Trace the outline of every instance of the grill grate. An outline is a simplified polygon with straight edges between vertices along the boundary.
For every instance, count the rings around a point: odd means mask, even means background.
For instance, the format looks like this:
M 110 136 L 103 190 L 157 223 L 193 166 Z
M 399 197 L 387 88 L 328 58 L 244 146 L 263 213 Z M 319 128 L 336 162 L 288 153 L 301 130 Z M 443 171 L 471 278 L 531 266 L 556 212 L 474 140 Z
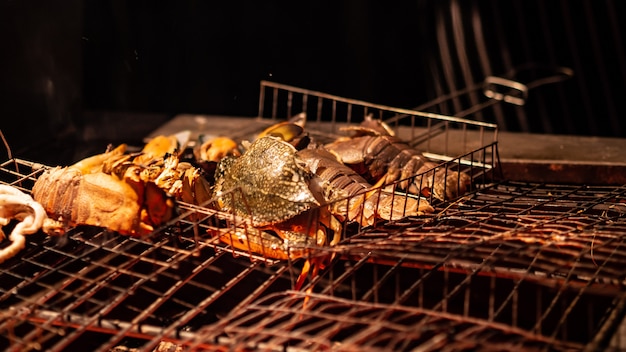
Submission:
M 320 286 L 320 293 L 363 301 L 417 307 L 498 322 L 562 340 L 586 343 L 594 339 L 606 312 L 615 308 L 624 299 L 625 225 L 624 187 L 591 187 L 529 184 L 508 182 L 481 190 L 449 207 L 428 221 L 411 221 L 364 231 L 344 242 L 338 250 L 350 265 L 343 263 L 324 274 L 332 279 L 332 284 Z M 374 278 L 366 283 L 354 278 Z
M 414 258 L 419 258 L 417 265 L 435 266 L 443 261 L 447 266 L 474 270 L 495 272 L 515 278 L 520 273 L 534 272 L 543 281 L 552 278 L 570 283 L 623 285 L 625 277 L 622 267 L 626 252 L 623 240 L 626 229 L 623 218 L 626 212 L 625 187 L 590 187 L 559 185 L 533 185 L 509 182 L 483 191 L 479 190 L 470 197 L 462 198 L 428 221 L 421 223 L 394 224 L 390 227 L 363 231 L 346 242 L 346 253 L 351 254 L 367 253 L 378 258 L 387 258 L 394 263 L 399 260 L 410 262 Z M 357 249 L 352 251 L 349 244 L 354 244 Z
M 41 232 L 28 237 L 26 248 L 0 266 L 0 345 L 9 349 L 80 350 L 105 351 L 136 348 L 151 351 L 166 342 L 193 350 L 218 350 L 234 347 L 271 350 L 350 349 L 358 347 L 371 350 L 510 349 L 514 348 L 560 350 L 604 347 L 624 315 L 624 246 L 626 187 L 548 185 L 497 180 L 496 126 L 462 119 L 385 107 L 263 81 L 259 115 L 271 119 L 289 117 L 293 112 L 306 111 L 320 136 L 332 136 L 342 123 L 351 123 L 369 113 L 393 123 L 401 136 L 445 162 L 438 167 L 467 172 L 473 179 L 473 191 L 451 202 L 432 202 L 436 209 L 434 214 L 382 222 L 368 228 L 344 224 L 344 236 L 338 246 L 309 248 L 312 254 L 333 257 L 319 275 L 309 278 L 302 290 L 293 290 L 305 260 L 277 260 L 223 245 L 213 235 L 242 225 L 242 219 L 204 207 L 180 202 L 178 216 L 147 238 L 125 237 L 99 228 L 80 226 L 69 230 L 64 237 L 47 237 Z M 0 164 L 0 180 L 28 192 L 46 166 L 15 158 Z M 317 116 L 333 116 L 328 125 Z
M 310 296 L 296 290 L 271 295 L 251 305 L 242 314 L 235 314 L 215 327 L 204 329 L 199 335 L 202 341 L 212 338 L 238 350 L 248 348 L 254 349 L 268 347 L 273 351 L 278 346 L 288 346 L 288 351 L 315 350 L 416 350 L 432 351 L 541 349 L 560 350 L 573 350 L 581 346 L 536 335 L 505 325 L 467 317 L 402 306 L 366 303 L 314 294 Z M 304 300 L 312 309 L 302 310 Z
M 626 187 L 548 185 L 507 182 L 487 185 L 451 204 L 441 204 L 436 215 L 410 218 L 365 229 L 347 238 L 337 247 L 323 249 L 337 254 L 334 261 L 305 287 L 311 294 L 291 290 L 301 267 L 301 261 L 276 261 L 236 251 L 215 242 L 206 233 L 216 212 L 184 204 L 176 225 L 160 229 L 148 239 L 125 237 L 90 227 L 77 227 L 60 239 L 37 234 L 28 237 L 26 249 L 0 267 L 0 306 L 5 313 L 0 319 L 0 344 L 16 348 L 40 348 L 54 351 L 81 347 L 104 351 L 120 346 L 152 349 L 164 341 L 201 350 L 230 346 L 276 349 L 349 348 L 353 347 L 436 350 L 441 347 L 474 349 L 501 348 L 576 349 L 606 341 L 623 314 L 625 204 Z M 25 171 L 20 177 L 10 172 L 27 189 L 36 175 Z M 13 169 L 14 162 L 3 164 L 3 173 Z M 34 164 L 17 160 L 23 171 Z

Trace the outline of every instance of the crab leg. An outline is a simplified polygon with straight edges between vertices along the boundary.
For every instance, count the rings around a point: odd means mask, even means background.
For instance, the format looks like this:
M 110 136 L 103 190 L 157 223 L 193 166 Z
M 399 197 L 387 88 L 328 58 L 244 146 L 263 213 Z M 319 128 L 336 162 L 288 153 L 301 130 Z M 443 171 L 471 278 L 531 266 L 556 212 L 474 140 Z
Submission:
M 252 229 L 235 228 L 231 231 L 220 231 L 217 235 L 220 240 L 221 241 L 237 249 L 260 254 L 266 257 L 281 260 L 286 260 L 290 258 L 287 251 L 283 240 L 264 231 L 252 228 Z
M 315 237 L 308 236 L 307 234 L 297 233 L 293 231 L 283 231 L 276 229 L 276 232 L 280 237 L 258 228 L 241 228 L 237 227 L 224 231 L 213 231 L 221 241 L 237 249 L 259 254 L 267 258 L 282 260 L 295 259 L 306 256 L 310 252 L 310 248 L 314 245 Z
M 251 252 L 259 254 L 265 257 L 280 260 L 296 259 L 305 257 L 307 258 L 293 288 L 298 291 L 303 285 L 310 271 L 313 279 L 316 277 L 320 269 L 324 267 L 325 257 L 307 257 L 309 251 L 308 246 L 312 246 L 311 240 L 315 239 L 305 234 L 299 234 L 289 231 L 278 232 L 284 237 L 280 238 L 265 231 L 254 228 L 249 229 L 241 228 L 235 228 L 228 231 L 220 231 L 216 234 L 219 240 L 237 249 Z

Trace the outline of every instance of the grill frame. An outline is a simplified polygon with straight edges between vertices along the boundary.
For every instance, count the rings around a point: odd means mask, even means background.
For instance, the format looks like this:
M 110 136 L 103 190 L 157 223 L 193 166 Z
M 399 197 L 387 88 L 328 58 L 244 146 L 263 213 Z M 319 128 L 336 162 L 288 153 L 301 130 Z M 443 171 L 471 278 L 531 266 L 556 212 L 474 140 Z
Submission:
M 423 255 L 413 264 L 398 266 L 398 258 L 409 256 L 398 253 L 391 260 L 371 250 L 396 237 L 416 236 L 418 226 L 433 239 L 432 230 L 444 226 L 442 233 L 454 233 L 450 226 L 439 225 L 459 218 L 459 211 L 485 213 L 484 206 L 496 206 L 497 202 L 488 203 L 513 186 L 527 191 L 524 199 L 510 198 L 515 205 L 525 204 L 518 212 L 528 212 L 533 199 L 544 199 L 549 192 L 543 185 L 521 183 L 507 184 L 497 183 L 471 194 L 460 209 L 449 208 L 435 216 L 389 224 L 395 236 L 384 235 L 384 227 L 361 232 L 335 248 L 326 248 L 341 257 L 299 292 L 290 290 L 301 267 L 301 261 L 275 261 L 228 248 L 205 236 L 194 235 L 206 222 L 186 221 L 184 213 L 179 220 L 181 233 L 174 235 L 161 228 L 149 241 L 116 235 L 87 227 L 74 229 L 63 239 L 34 235 L 23 252 L 1 267 L 3 305 L 12 316 L 3 318 L 0 328 L 5 331 L 37 331 L 35 335 L 26 333 L 11 343 L 24 346 L 34 343 L 57 342 L 49 349 L 60 350 L 85 343 L 86 336 L 100 335 L 102 350 L 120 345 L 155 347 L 164 340 L 202 350 L 220 346 L 239 335 L 241 346 L 255 340 L 227 329 L 237 316 L 244 317 L 256 309 L 265 309 L 263 298 L 272 295 L 282 295 L 305 306 L 306 290 L 311 289 L 319 304 L 331 304 L 338 300 L 373 309 L 403 309 L 442 319 L 451 317 L 475 324 L 483 329 L 495 329 L 504 335 L 507 325 L 526 342 L 556 349 L 606 344 L 624 315 L 623 280 L 583 281 L 529 271 L 493 270 L 490 266 L 454 264 L 450 257 L 431 258 L 431 266 Z M 498 316 L 511 317 L 506 312 L 515 300 L 520 312 L 528 308 L 521 299 L 527 292 L 534 292 L 551 306 L 580 313 L 580 307 L 592 306 L 602 300 L 605 314 L 594 315 L 593 333 L 587 332 L 586 343 L 573 342 L 561 337 L 564 322 L 554 323 L 548 315 L 540 325 L 551 334 L 543 336 L 527 326 L 499 320 Z M 569 227 L 581 222 L 568 223 L 570 216 L 589 218 L 592 227 L 609 226 L 614 232 L 626 224 L 621 213 L 607 216 L 582 201 L 582 206 L 561 217 Z M 608 206 L 606 200 L 619 200 L 626 192 L 625 187 L 557 186 L 569 190 L 571 196 L 577 190 L 595 197 L 594 204 Z M 272 331 L 253 326 L 250 331 L 263 332 L 267 338 L 259 347 L 285 348 L 285 334 L 300 334 L 296 331 L 283 330 L 272 339 Z M 509 303 L 503 303 L 495 294 L 499 290 L 488 290 L 484 300 L 474 298 L 486 284 L 508 287 Z M 190 288 L 185 285 L 195 286 L 205 299 L 181 306 L 181 293 Z M 179 316 L 168 322 L 158 320 L 161 311 L 171 304 L 177 307 Z M 392 293 L 384 293 L 384 288 L 395 287 L 386 281 L 395 276 L 395 285 L 408 280 L 413 287 L 392 288 Z M 206 318 L 207 313 L 221 306 L 230 308 L 222 317 Z M 545 224 L 558 224 L 558 216 L 544 217 Z M 124 309 L 130 309 L 130 320 L 119 319 Z M 391 322 L 382 320 L 369 328 L 376 329 Z M 65 338 L 60 341 L 53 340 L 59 331 L 64 331 Z M 76 281 L 88 284 L 91 288 L 83 292 Z M 441 284 L 439 295 L 433 295 L 437 281 Z M 104 303 L 102 295 L 112 298 L 114 303 Z M 514 230 L 521 234 L 529 232 L 522 226 Z M 541 248 L 537 243 L 528 243 L 528 248 Z M 579 213 L 580 209 L 589 209 L 591 215 Z M 414 297 L 430 297 L 430 302 L 422 301 Z M 571 200 L 564 197 L 560 201 L 572 205 Z M 416 341 L 426 346 L 433 341 Z M 266 322 L 276 318 L 268 313 Z M 359 291 L 352 291 L 345 287 L 358 287 Z M 68 305 L 68 300 L 84 303 Z M 368 286 L 371 293 L 360 293 Z M 222 339 L 230 331 L 230 340 Z M 341 316 L 327 319 L 341 321 Z M 506 218 L 507 214 L 490 213 Z M 226 301 L 235 291 L 239 294 Z M 528 222 L 529 227 L 536 228 L 536 224 Z M 394 301 L 388 297 L 403 297 Z M 316 314 L 311 302 L 311 314 Z M 86 303 L 91 309 L 81 308 Z
M 480 256 L 496 237 L 501 245 L 514 244 L 530 253 L 540 253 L 556 243 L 539 228 L 547 228 L 565 233 L 605 228 L 609 236 L 626 228 L 621 204 L 626 202 L 625 187 L 553 185 L 505 181 L 498 178 L 498 160 L 496 127 L 445 118 L 438 124 L 427 121 L 436 116 L 341 98 L 336 104 L 346 104 L 344 117 L 332 110 L 333 121 L 315 121 L 314 129 L 324 136 L 335 134 L 342 123 L 354 122 L 355 107 L 386 113 L 401 135 L 409 130 L 434 157 L 456 149 L 453 145 L 432 143 L 437 138 L 449 142 L 456 132 L 466 136 L 460 153 L 444 162 L 445 167 L 469 165 L 475 184 L 471 192 L 451 202 L 434 203 L 437 213 L 378 224 L 372 229 L 356 227 L 336 247 L 312 248 L 312 255 L 335 255 L 335 259 L 316 277 L 311 277 L 301 292 L 292 289 L 303 264 L 303 259 L 280 261 L 226 246 L 207 234 L 211 230 L 218 231 L 240 223 L 232 215 L 185 203 L 180 204 L 180 215 L 145 239 L 126 237 L 91 227 L 77 227 L 62 238 L 47 237 L 40 233 L 27 238 L 27 248 L 0 266 L 0 303 L 7 313 L 0 318 L 1 344 L 13 349 L 41 347 L 51 351 L 82 347 L 103 351 L 121 346 L 150 350 L 167 341 L 193 350 L 224 349 L 228 346 L 284 350 L 318 347 L 339 349 L 355 347 L 358 340 L 362 348 L 417 347 L 436 349 L 442 341 L 461 348 L 468 340 L 477 344 L 484 335 L 493 337 L 471 347 L 488 349 L 503 346 L 499 339 L 514 336 L 506 347 L 549 349 L 579 349 L 606 346 L 625 314 L 624 278 L 609 277 L 605 280 L 575 279 L 561 273 L 549 275 L 546 264 L 533 271 L 486 264 L 509 258 Z M 439 332 L 432 335 L 415 333 L 369 343 L 349 331 L 343 334 L 320 326 L 344 326 L 366 317 L 340 310 L 321 316 L 316 306 L 352 306 L 372 313 L 363 323 L 370 333 L 398 323 L 391 311 L 414 316 L 425 316 L 441 323 Z M 27 192 L 46 166 L 14 158 L 0 164 L 1 180 Z M 291 87 L 261 82 L 274 91 L 285 88 L 289 111 L 297 109 L 295 94 L 333 100 L 337 97 L 300 89 L 289 94 Z M 567 320 L 572 312 L 589 315 L 583 341 L 573 340 Z M 534 292 L 538 301 L 534 322 L 521 324 L 522 304 L 526 292 Z M 581 250 L 572 256 L 593 264 L 596 258 L 587 256 L 593 238 L 583 236 Z M 435 239 L 457 236 L 471 239 L 437 247 Z M 266 314 L 260 323 L 247 325 L 242 322 L 256 311 Z M 286 308 L 274 314 L 270 300 L 282 298 Z M 603 300 L 603 312 L 587 312 L 599 296 Z M 455 340 L 448 331 L 466 331 L 462 338 Z M 502 290 L 509 296 L 503 302 L 495 295 Z M 533 256 L 519 266 L 532 268 Z M 483 291 L 485 284 L 504 289 Z M 419 118 L 427 122 L 423 127 L 415 123 Z M 558 307 L 565 314 L 552 317 Z M 284 118 L 275 113 L 269 120 Z M 532 242 L 518 241 L 522 235 Z M 453 328 L 461 324 L 469 330 Z M 542 299 L 549 303 L 544 311 Z M 413 329 L 424 326 L 407 324 Z M 309 317 L 302 323 L 302 314 Z

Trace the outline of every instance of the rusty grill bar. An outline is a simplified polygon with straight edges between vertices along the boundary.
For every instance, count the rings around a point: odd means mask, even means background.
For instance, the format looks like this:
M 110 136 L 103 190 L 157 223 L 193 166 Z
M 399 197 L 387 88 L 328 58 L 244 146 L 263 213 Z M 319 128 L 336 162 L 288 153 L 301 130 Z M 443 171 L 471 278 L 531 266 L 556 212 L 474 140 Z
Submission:
M 243 313 L 235 314 L 214 326 L 203 329 L 194 343 L 212 339 L 220 341 L 237 350 L 254 349 L 282 350 L 279 346 L 287 346 L 286 351 L 331 350 L 419 350 L 423 351 L 494 350 L 528 349 L 572 350 L 581 346 L 537 335 L 509 326 L 468 317 L 403 306 L 367 303 L 315 294 L 308 295 L 298 291 L 289 291 L 284 293 L 270 295 L 251 305 Z M 315 309 L 303 309 L 304 302 Z

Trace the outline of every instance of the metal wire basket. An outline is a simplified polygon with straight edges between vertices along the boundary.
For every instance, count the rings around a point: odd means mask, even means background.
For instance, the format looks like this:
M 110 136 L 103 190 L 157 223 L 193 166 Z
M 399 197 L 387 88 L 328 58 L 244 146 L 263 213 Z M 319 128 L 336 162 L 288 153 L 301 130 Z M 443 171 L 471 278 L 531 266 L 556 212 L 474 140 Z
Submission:
M 496 124 L 477 121 L 464 118 L 415 110 L 392 107 L 338 96 L 267 81 L 261 81 L 258 117 L 278 121 L 287 119 L 294 115 L 302 112 L 306 114 L 312 132 L 319 138 L 336 138 L 337 134 L 346 134 L 340 132 L 341 127 L 362 122 L 366 116 L 370 115 L 387 123 L 394 128 L 397 135 L 432 158 L 439 158 L 443 161 L 448 161 L 452 158 L 468 159 L 468 154 L 491 151 L 498 138 L 498 129 Z M 484 157 L 475 157 L 474 162 L 485 161 L 485 167 L 496 164 L 492 153 L 484 153 Z

